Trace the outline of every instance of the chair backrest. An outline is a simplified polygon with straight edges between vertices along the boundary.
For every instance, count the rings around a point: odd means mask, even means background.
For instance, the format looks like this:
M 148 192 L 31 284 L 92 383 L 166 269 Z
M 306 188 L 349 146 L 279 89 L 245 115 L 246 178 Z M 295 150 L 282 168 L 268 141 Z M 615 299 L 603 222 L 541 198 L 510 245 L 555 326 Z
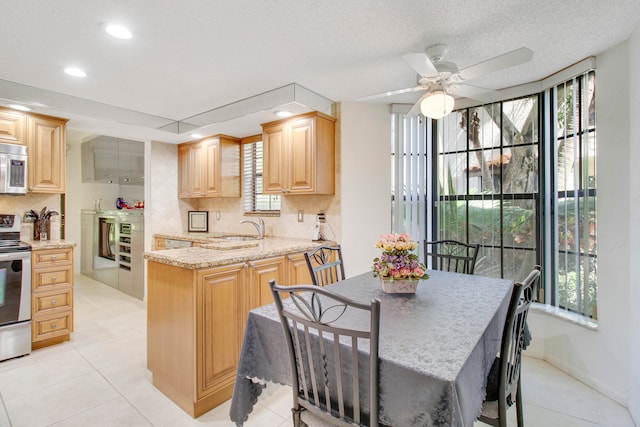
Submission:
M 335 246 L 320 246 L 308 252 L 304 253 L 306 262 L 311 276 L 313 285 L 320 286 L 324 286 L 345 279 L 344 267 L 342 257 L 340 244 Z
M 498 391 L 499 401 L 504 404 L 511 405 L 519 384 L 522 352 L 524 344 L 525 327 L 529 308 L 534 299 L 540 276 L 541 267 L 537 265 L 522 283 L 515 283 L 509 305 L 501 344 L 500 357 L 500 379 Z
M 280 286 L 272 279 L 270 285 L 283 328 L 292 369 L 292 385 L 294 397 L 294 414 L 301 407 L 333 425 L 345 426 L 360 425 L 378 426 L 378 353 L 380 310 L 380 299 L 373 299 L 369 305 L 358 302 L 317 286 L 304 285 L 298 286 Z M 367 370 L 369 382 L 365 384 L 359 380 L 361 370 L 365 379 Z M 360 324 L 360 328 L 353 327 L 353 323 Z M 283 300 L 281 294 L 290 297 Z
M 441 241 L 425 242 L 425 261 L 431 257 L 431 269 L 470 274 L 473 274 L 479 250 L 479 244 L 468 244 L 453 240 L 439 240 Z

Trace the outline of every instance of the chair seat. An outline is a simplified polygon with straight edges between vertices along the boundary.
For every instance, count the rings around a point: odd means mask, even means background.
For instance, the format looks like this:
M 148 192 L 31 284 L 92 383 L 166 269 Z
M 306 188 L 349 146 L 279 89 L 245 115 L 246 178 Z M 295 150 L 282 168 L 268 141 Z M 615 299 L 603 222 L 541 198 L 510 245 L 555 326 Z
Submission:
M 493 419 L 498 419 L 499 417 L 499 411 L 498 402 L 499 401 L 496 400 L 492 401 L 484 401 L 483 403 L 481 415 L 488 418 Z
M 301 411 L 301 419 L 304 424 L 309 427 L 335 427 L 335 424 L 330 423 L 318 417 L 312 413 L 308 411 Z

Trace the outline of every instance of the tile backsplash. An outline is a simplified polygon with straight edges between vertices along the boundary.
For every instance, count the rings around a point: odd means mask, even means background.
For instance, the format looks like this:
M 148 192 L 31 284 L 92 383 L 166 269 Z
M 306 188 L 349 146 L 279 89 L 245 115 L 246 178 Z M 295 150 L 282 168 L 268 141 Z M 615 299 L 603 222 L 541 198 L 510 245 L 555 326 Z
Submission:
M 40 194 L 28 193 L 27 195 L 21 196 L 16 196 L 0 195 L 0 213 L 7 214 L 17 214 L 24 216 L 25 212 L 31 209 L 35 210 L 37 212 L 45 207 L 49 210 L 54 210 L 59 212 L 61 204 L 60 201 L 62 197 L 58 194 Z

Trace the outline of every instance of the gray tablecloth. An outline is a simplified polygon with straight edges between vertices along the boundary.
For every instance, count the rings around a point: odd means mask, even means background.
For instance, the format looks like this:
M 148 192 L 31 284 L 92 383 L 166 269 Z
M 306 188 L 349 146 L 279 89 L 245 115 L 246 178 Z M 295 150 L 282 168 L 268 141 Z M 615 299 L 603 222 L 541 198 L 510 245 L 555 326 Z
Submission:
M 380 423 L 391 426 L 471 426 L 479 414 L 484 399 L 487 374 L 498 351 L 512 287 L 511 281 L 492 278 L 429 270 L 430 279 L 420 282 L 415 295 L 389 295 L 382 292 L 379 280 L 366 273 L 332 285 L 327 288 L 356 300 L 369 301 L 374 297 L 381 298 L 380 375 L 379 381 Z M 249 314 L 229 417 L 239 425 L 246 421 L 264 387 L 270 382 L 291 384 L 291 372 L 282 329 L 274 303 L 252 310 Z

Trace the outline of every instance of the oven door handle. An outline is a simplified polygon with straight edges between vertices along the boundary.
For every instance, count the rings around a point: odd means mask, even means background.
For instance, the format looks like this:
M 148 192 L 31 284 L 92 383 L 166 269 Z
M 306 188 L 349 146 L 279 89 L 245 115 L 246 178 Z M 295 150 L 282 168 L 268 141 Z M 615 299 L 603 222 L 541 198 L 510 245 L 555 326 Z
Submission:
M 19 255 L 21 254 L 13 253 L 0 253 L 0 260 L 17 260 L 24 259 L 24 256 Z

